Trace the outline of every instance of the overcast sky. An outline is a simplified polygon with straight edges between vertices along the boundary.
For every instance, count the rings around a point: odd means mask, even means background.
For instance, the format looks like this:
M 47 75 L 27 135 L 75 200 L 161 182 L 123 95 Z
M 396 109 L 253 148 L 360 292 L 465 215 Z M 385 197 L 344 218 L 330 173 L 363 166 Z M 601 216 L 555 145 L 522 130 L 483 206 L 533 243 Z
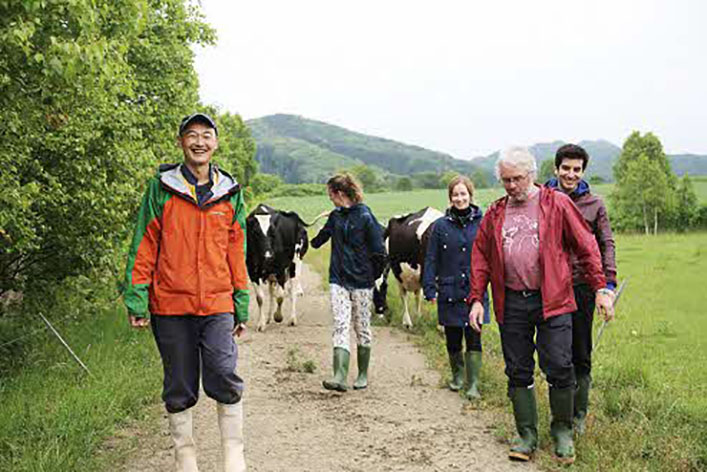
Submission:
M 513 144 L 527 145 L 555 140 L 608 139 L 619 146 L 632 130 L 654 131 L 669 153 L 689 152 L 707 155 L 707 2 L 699 0 L 595 0 L 589 1 L 555 0 L 482 1 L 314 0 L 201 0 L 203 11 L 219 36 L 216 47 L 197 48 L 196 67 L 200 77 L 202 101 L 250 119 L 276 113 L 289 113 L 452 154 L 460 159 L 483 155 Z

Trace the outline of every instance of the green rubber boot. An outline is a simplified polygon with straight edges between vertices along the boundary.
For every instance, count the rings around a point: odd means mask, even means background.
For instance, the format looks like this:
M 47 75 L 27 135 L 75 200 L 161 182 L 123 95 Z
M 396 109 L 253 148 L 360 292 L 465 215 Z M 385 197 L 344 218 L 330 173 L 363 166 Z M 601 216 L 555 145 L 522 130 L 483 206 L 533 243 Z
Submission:
M 538 439 L 537 426 L 538 422 L 536 400 L 534 386 L 527 388 L 519 387 L 509 388 L 509 394 L 512 404 L 518 437 L 514 438 L 511 444 L 509 452 L 509 459 L 519 461 L 529 461 L 537 447 Z
M 482 352 L 478 351 L 471 351 L 464 354 L 467 388 L 465 392 L 465 397 L 470 400 L 477 400 L 481 398 L 479 390 L 479 380 L 482 363 Z
M 357 356 L 358 374 L 357 378 L 354 383 L 353 388 L 357 390 L 363 389 L 367 388 L 367 373 L 370 359 L 371 347 L 367 346 L 359 345 L 357 348 Z
M 558 462 L 565 464 L 570 464 L 574 463 L 575 455 L 573 440 L 573 407 L 575 390 L 574 386 L 565 388 L 550 388 L 549 394 L 551 414 L 551 435 L 555 443 L 555 457 Z
M 333 352 L 333 366 L 334 376 L 332 380 L 326 380 L 322 382 L 325 389 L 343 392 L 347 391 L 348 387 L 346 382 L 348 374 L 350 354 L 347 349 L 336 347 Z
M 588 375 L 577 378 L 577 388 L 574 395 L 574 421 L 575 433 L 578 435 L 584 435 L 586 428 L 586 420 L 588 411 L 589 393 L 591 386 L 591 377 Z
M 450 365 L 452 373 L 452 379 L 448 385 L 449 389 L 453 391 L 457 391 L 461 390 L 464 384 L 464 361 L 462 352 L 457 352 L 449 353 L 448 351 Z

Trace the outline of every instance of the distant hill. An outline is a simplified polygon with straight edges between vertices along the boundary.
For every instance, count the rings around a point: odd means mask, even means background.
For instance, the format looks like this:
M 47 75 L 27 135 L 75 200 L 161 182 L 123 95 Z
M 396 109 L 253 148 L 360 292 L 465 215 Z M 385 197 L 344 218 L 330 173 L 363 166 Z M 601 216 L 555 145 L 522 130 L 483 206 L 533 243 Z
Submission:
M 468 160 L 456 159 L 450 155 L 395 141 L 354 132 L 340 127 L 294 115 L 277 114 L 247 121 L 257 145 L 256 158 L 260 164 L 260 171 L 280 175 L 287 183 L 324 182 L 335 171 L 361 164 L 366 164 L 387 173 L 399 175 L 408 175 L 423 172 L 441 173 L 448 170 L 453 170 L 470 175 L 477 167 Z
M 457 159 L 451 155 L 383 138 L 362 134 L 337 126 L 293 115 L 277 114 L 246 121 L 258 145 L 256 157 L 262 172 L 280 175 L 288 183 L 324 182 L 333 172 L 365 163 L 383 173 L 398 175 L 408 175 L 426 172 L 442 173 L 450 169 L 470 176 L 475 170 L 481 170 L 493 182 L 494 166 L 499 152 L 469 160 Z M 596 175 L 607 181 L 613 180 L 613 165 L 622 148 L 604 140 L 588 141 L 577 143 L 586 149 L 591 157 L 587 178 Z M 707 175 L 707 156 L 688 154 L 669 156 L 675 173 L 681 175 L 688 171 L 690 175 Z M 529 147 L 538 160 L 538 168 L 544 159 L 553 159 L 557 149 L 565 143 L 561 140 L 547 143 L 539 143 Z

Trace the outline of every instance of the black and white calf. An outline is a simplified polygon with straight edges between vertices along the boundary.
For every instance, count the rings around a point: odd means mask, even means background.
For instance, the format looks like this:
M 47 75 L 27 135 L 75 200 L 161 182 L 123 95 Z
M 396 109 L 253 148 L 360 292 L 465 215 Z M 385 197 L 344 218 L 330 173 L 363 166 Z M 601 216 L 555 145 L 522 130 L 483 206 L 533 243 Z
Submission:
M 288 323 L 293 326 L 297 324 L 296 297 L 304 292 L 296 276 L 301 272 L 302 258 L 307 251 L 309 243 L 306 228 L 307 224 L 294 212 L 276 210 L 266 205 L 260 204 L 246 218 L 247 232 L 247 244 L 246 263 L 249 276 L 255 292 L 259 310 L 259 317 L 256 330 L 263 331 L 273 318 L 277 322 L 283 321 L 282 306 L 286 292 L 291 297 L 291 315 Z M 264 286 L 268 287 L 270 298 L 267 315 L 263 314 Z M 278 306 L 275 310 L 275 300 Z
M 417 212 L 392 218 L 389 222 L 384 235 L 390 266 L 399 285 L 401 297 L 404 304 L 403 325 L 408 328 L 412 327 L 412 322 L 408 308 L 407 295 L 410 292 L 414 293 L 417 307 L 417 315 L 420 316 L 422 299 L 421 295 L 423 266 L 432 223 L 443 216 L 442 212 L 431 207 L 427 207 Z

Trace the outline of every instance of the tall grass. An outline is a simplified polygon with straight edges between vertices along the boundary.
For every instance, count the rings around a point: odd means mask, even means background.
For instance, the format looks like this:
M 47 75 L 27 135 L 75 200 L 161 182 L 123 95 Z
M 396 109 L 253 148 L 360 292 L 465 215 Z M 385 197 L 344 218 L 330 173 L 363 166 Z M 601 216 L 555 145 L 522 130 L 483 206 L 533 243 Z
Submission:
M 118 429 L 145 417 L 159 398 L 161 379 L 161 367 L 150 331 L 137 332 L 128 328 L 124 310 L 108 302 L 96 303 L 82 312 L 79 297 L 67 292 L 63 301 L 59 301 L 48 317 L 57 321 L 57 327 L 65 339 L 90 370 L 92 375 L 86 375 L 55 338 L 44 329 L 24 339 L 23 347 L 3 352 L 26 356 L 0 377 L 0 471 L 47 471 L 110 470 L 116 458 L 125 453 L 131 441 L 120 442 L 115 449 L 106 448 L 106 440 L 114 436 Z M 26 312 L 23 319 L 28 333 L 41 326 L 41 320 Z

